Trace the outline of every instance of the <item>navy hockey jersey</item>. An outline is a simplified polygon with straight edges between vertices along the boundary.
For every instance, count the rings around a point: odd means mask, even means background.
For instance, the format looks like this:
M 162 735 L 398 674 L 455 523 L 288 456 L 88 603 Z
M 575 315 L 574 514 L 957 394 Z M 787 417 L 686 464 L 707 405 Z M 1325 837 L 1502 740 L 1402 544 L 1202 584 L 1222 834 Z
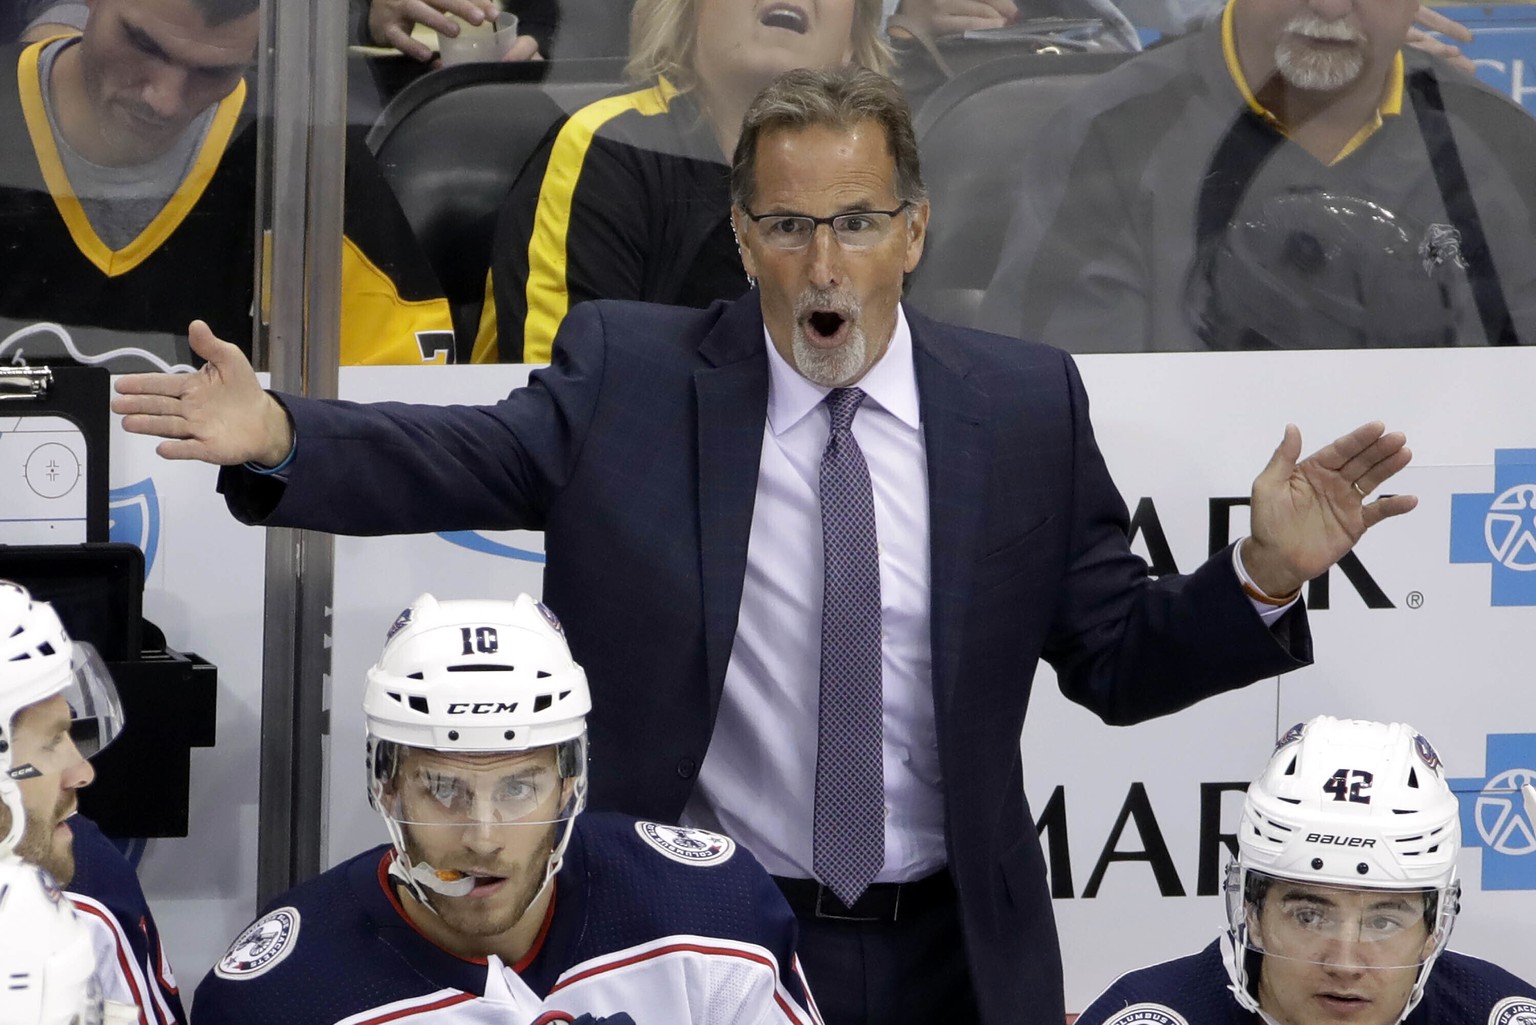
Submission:
M 65 891 L 82 919 L 89 925 L 97 958 L 96 976 L 107 1001 L 138 1008 L 138 1025 L 184 1025 L 188 1020 L 156 926 L 133 868 L 90 819 L 78 814 L 67 820 L 74 835 L 75 876 Z
M 193 1003 L 196 1021 L 213 1025 L 359 1025 L 408 1021 L 415 1025 L 530 1025 L 582 1021 L 597 1025 L 818 1023 L 794 957 L 795 919 L 774 885 L 752 856 L 729 839 L 705 831 L 636 821 L 624 816 L 590 813 L 578 816 L 541 934 L 525 959 L 509 967 L 498 958 L 464 959 L 436 946 L 406 918 L 387 872 L 395 851 L 383 845 L 348 860 L 280 897 L 235 942 L 198 987 Z
M 1260 1025 L 1261 1017 L 1243 1008 L 1230 991 L 1219 939 L 1197 954 L 1130 972 L 1118 979 L 1079 1016 L 1075 1025 Z M 1487 961 L 1446 950 L 1434 964 L 1422 999 L 1402 1025 L 1519 1025 L 1536 1020 L 1536 987 Z

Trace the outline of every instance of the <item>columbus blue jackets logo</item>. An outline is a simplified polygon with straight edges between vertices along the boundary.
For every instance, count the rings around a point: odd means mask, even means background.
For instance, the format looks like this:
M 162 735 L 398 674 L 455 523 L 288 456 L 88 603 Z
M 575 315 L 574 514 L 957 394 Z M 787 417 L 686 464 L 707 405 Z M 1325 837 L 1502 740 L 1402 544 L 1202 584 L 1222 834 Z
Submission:
M 559 619 L 552 610 L 541 601 L 536 603 L 536 607 L 542 616 L 555 632 L 563 638 L 565 633 Z
M 1187 1020 L 1169 1006 L 1151 1002 L 1143 1002 L 1131 1005 L 1106 1021 L 1105 1025 L 1188 1025 Z
M 1427 739 L 1420 735 L 1414 734 L 1414 741 L 1418 754 L 1429 768 L 1439 770 L 1443 767 L 1443 763 L 1435 750 Z
M 1526 997 L 1508 997 L 1494 1006 L 1488 1018 L 1488 1025 L 1536 1025 L 1536 1003 Z
M 1275 749 L 1277 751 L 1285 746 L 1301 739 L 1306 724 L 1303 722 L 1294 725 L 1283 735 L 1278 739 Z
M 391 639 L 412 620 L 412 609 L 407 606 L 397 617 L 392 625 L 387 632 L 386 641 Z
M 723 863 L 731 858 L 735 849 L 735 842 L 729 838 L 706 830 L 641 821 L 635 823 L 636 830 L 643 839 L 666 857 L 683 864 L 702 865 Z
M 295 947 L 300 927 L 300 914 L 295 907 L 283 907 L 270 912 L 253 923 L 235 940 L 227 952 L 214 967 L 215 974 L 223 978 L 234 980 L 248 979 L 262 975 L 282 962 Z

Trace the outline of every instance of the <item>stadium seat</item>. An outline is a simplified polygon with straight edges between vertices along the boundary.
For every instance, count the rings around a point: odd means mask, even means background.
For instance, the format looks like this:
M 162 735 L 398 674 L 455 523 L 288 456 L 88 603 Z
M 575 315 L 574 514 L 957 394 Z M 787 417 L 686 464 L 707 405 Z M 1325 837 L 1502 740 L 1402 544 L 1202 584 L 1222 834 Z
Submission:
M 576 58 L 627 58 L 629 51 L 629 23 L 633 0 L 558 0 L 558 20 L 550 50 L 557 60 Z
M 908 283 L 908 298 L 923 312 L 951 323 L 974 326 L 983 294 L 995 271 L 1010 216 L 1027 185 L 1020 173 L 1023 155 L 1031 145 L 1050 143 L 1037 137 L 1057 109 L 1088 81 L 1132 57 L 1135 53 L 1097 53 L 1093 54 L 1033 54 L 1000 59 L 970 69 L 940 87 L 919 107 L 914 124 L 933 210 L 923 259 Z
M 453 309 L 458 361 L 467 362 L 481 308 L 497 210 L 533 149 L 559 117 L 611 92 L 622 83 L 622 60 L 584 60 L 456 65 L 427 75 L 407 86 L 389 103 L 368 136 L 368 144 L 396 195 Z

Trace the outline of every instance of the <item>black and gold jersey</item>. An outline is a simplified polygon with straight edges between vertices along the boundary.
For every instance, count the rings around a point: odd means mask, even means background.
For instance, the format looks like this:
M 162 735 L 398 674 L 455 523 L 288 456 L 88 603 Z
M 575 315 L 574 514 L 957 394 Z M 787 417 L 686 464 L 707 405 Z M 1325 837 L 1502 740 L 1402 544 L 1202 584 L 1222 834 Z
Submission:
M 255 259 L 269 248 L 259 244 L 255 221 L 257 162 L 254 105 L 243 82 L 219 103 L 189 171 L 166 204 L 137 237 L 115 250 L 99 238 L 67 177 L 45 109 L 37 65 L 45 43 L 0 49 L 0 62 L 17 70 L 0 80 L 0 236 L 0 362 L 66 357 L 122 372 L 190 366 L 193 362 L 185 337 L 191 319 L 204 319 L 218 335 L 249 351 L 257 312 Z M 448 305 L 398 205 L 359 138 L 348 142 L 343 242 L 341 359 L 344 364 L 448 363 L 453 347 Z
M 737 298 L 749 288 L 729 224 L 729 169 L 710 127 L 691 98 L 664 82 L 621 94 L 588 105 L 553 127 L 521 172 L 498 216 L 485 304 L 474 349 L 475 362 L 548 362 L 555 332 L 572 304 L 596 298 L 641 300 L 701 308 L 718 299 Z

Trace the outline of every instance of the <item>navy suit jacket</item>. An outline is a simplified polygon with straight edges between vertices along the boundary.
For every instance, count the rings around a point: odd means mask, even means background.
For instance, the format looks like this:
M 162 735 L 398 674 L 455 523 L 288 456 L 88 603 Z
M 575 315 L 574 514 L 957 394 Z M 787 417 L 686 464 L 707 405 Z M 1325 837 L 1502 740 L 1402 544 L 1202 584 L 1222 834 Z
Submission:
M 551 366 L 501 402 L 489 407 L 372 406 L 286 398 L 299 446 L 286 483 L 227 469 L 220 484 L 241 519 L 352 534 L 520 528 L 546 531 L 545 601 L 558 613 L 595 690 L 590 727 L 593 805 L 668 822 L 679 818 L 709 745 L 740 605 L 765 421 L 769 373 L 758 294 L 702 310 L 599 301 L 575 307 L 561 329 Z M 1060 1025 L 1064 1014 L 1060 961 L 1042 853 L 1021 784 L 1020 738 L 1034 670 L 1042 655 L 1057 669 L 1063 690 L 1110 722 L 1127 723 L 1177 710 L 1201 698 L 1303 665 L 1311 656 L 1304 610 L 1297 608 L 1267 629 L 1242 593 L 1225 551 L 1191 575 L 1152 579 L 1127 542 L 1128 516 L 1093 439 L 1085 394 L 1071 358 L 1057 349 L 935 323 L 909 309 L 930 488 L 932 666 L 950 866 L 958 891 L 968 956 L 984 1022 Z

